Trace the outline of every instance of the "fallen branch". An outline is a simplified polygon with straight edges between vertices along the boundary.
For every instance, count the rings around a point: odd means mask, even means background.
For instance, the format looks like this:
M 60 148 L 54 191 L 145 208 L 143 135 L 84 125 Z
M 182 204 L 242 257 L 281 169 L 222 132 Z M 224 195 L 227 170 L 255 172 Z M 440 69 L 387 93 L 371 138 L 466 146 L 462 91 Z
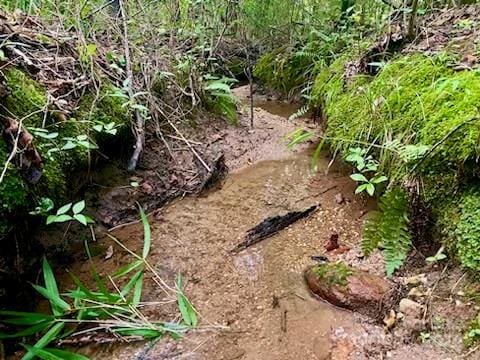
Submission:
M 259 242 L 276 234 L 280 231 L 301 219 L 308 217 L 316 211 L 319 207 L 319 205 L 315 205 L 303 211 L 290 212 L 285 215 L 274 216 L 266 219 L 256 226 L 248 231 L 245 237 L 245 240 L 239 244 L 230 252 L 237 253 L 244 250 L 253 245 L 259 243 Z

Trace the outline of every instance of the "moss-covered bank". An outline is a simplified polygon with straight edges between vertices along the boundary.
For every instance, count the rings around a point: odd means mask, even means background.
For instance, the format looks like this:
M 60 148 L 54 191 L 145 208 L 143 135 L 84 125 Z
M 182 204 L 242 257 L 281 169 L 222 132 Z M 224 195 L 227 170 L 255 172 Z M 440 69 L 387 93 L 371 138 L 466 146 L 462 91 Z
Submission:
M 478 106 L 480 99 L 480 73 L 476 71 L 453 71 L 449 65 L 449 57 L 444 55 L 430 56 L 418 54 L 398 57 L 392 60 L 375 76 L 360 74 L 344 82 L 345 57 L 341 57 L 329 67 L 322 70 L 316 79 L 313 90 L 313 104 L 324 106 L 328 124 L 325 135 L 330 146 L 341 153 L 346 153 L 349 148 L 361 144 L 367 147 L 377 145 L 384 148 L 377 151 L 384 172 L 388 174 L 393 183 L 399 184 L 407 179 L 416 178 L 420 180 L 425 198 L 433 207 L 435 215 L 446 239 L 457 248 L 459 257 L 463 265 L 474 270 L 480 270 L 480 236 L 476 228 L 480 223 L 476 216 L 477 210 L 475 203 L 480 204 L 480 195 L 474 184 L 478 179 L 478 164 L 480 132 L 480 120 Z M 401 150 L 407 145 L 426 145 L 430 150 L 426 156 L 408 165 L 401 156 Z
M 40 180 L 37 184 L 33 185 L 24 180 L 20 171 L 10 164 L 4 180 L 0 185 L 0 238 L 4 237 L 13 223 L 13 218 L 26 215 L 29 211 L 34 210 L 38 197 L 49 197 L 59 204 L 67 200 L 68 178 L 71 173 L 86 167 L 91 156 L 89 148 L 80 145 L 68 150 L 63 148 L 68 138 L 76 138 L 84 135 L 92 145 L 107 140 L 110 135 L 92 130 L 94 125 L 100 123 L 107 124 L 113 122 L 117 126 L 125 126 L 129 120 L 129 116 L 120 99 L 109 95 L 113 90 L 112 85 L 104 85 L 99 95 L 90 93 L 82 97 L 77 108 L 70 118 L 60 122 L 56 111 L 48 108 L 46 90 L 24 72 L 14 67 L 1 71 L 7 87 L 8 95 L 3 100 L 2 115 L 13 117 L 18 120 L 23 119 L 23 126 L 30 130 L 34 135 L 34 143 L 43 161 L 44 166 Z M 3 137 L 0 140 L 0 160 L 4 165 L 9 155 L 8 147 Z M 51 134 L 58 133 L 56 137 L 50 139 L 35 135 L 35 129 L 44 128 Z

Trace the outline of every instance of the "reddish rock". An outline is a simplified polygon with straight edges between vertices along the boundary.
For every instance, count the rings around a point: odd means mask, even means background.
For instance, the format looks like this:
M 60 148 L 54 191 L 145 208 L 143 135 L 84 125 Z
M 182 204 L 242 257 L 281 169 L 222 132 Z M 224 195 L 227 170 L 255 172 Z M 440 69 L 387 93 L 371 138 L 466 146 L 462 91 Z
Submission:
M 316 265 L 306 270 L 304 275 L 307 283 L 311 291 L 318 296 L 334 305 L 347 309 L 359 312 L 376 318 L 381 315 L 379 311 L 382 307 L 383 302 L 386 300 L 391 289 L 391 284 L 383 278 L 368 273 L 360 270 L 349 267 L 340 261 L 336 263 L 331 263 Z

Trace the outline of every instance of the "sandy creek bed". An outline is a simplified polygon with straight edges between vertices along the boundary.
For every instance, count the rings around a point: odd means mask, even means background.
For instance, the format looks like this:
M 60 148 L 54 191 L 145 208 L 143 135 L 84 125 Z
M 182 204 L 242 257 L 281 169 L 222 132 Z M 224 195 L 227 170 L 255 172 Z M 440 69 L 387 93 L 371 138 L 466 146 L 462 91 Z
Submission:
M 261 162 L 230 175 L 221 189 L 197 198 L 186 198 L 166 207 L 152 224 L 153 249 L 150 262 L 157 265 L 165 279 L 171 279 L 180 270 L 187 282 L 186 292 L 201 315 L 203 323 L 222 325 L 229 329 L 194 333 L 179 344 L 170 344 L 168 353 L 180 352 L 191 359 L 291 359 L 298 355 L 302 359 L 322 359 L 328 356 L 331 327 L 352 326 L 351 314 L 338 310 L 311 297 L 303 284 L 302 271 L 311 261 L 310 256 L 322 253 L 324 243 L 332 232 L 339 232 L 346 243 L 358 241 L 358 232 L 363 206 L 355 201 L 342 206 L 336 204 L 334 195 L 340 191 L 350 194 L 354 188 L 348 179 L 332 171 L 328 176 L 309 174 L 309 154 L 303 153 L 280 161 Z M 245 231 L 267 217 L 289 211 L 306 208 L 318 202 L 323 208 L 309 219 L 301 221 L 275 236 L 235 256 L 230 255 L 228 251 L 241 241 Z M 142 237 L 141 228 L 132 226 L 115 234 L 128 246 L 133 247 Z M 159 345 L 151 351 L 149 359 L 161 359 L 166 348 Z M 163 295 L 150 288 L 145 293 L 145 301 L 154 301 Z M 319 196 L 314 195 L 328 188 L 337 183 L 338 188 Z M 106 266 L 121 260 L 114 257 Z M 274 297 L 278 298 L 278 306 L 273 307 Z M 98 354 L 97 359 L 105 358 L 103 354 Z M 128 358 L 118 354 L 117 359 Z
M 254 131 L 249 131 L 247 110 L 243 112 L 240 128 L 224 127 L 214 137 L 223 139 L 221 145 L 231 171 L 221 186 L 200 195 L 180 198 L 153 213 L 149 218 L 152 229 L 152 249 L 148 260 L 168 284 L 173 285 L 178 272 L 182 273 L 185 283 L 185 292 L 200 314 L 200 327 L 190 332 L 180 341 L 165 338 L 154 344 L 139 343 L 89 346 L 80 350 L 93 359 L 154 360 L 158 359 L 251 360 L 381 359 L 386 358 L 402 360 L 417 356 L 439 359 L 455 359 L 462 347 L 457 328 L 450 331 L 453 335 L 431 344 L 403 343 L 404 338 L 396 338 L 384 332 L 383 327 L 362 316 L 334 307 L 311 296 L 303 281 L 303 270 L 314 263 L 310 256 L 325 254 L 324 245 L 333 233 L 339 234 L 340 243 L 353 250 L 345 254 L 331 256 L 331 260 L 339 259 L 379 275 L 384 273 L 382 261 L 378 254 L 364 260 L 360 259 L 359 240 L 363 221 L 375 204 L 354 195 L 355 185 L 349 178 L 347 170 L 333 164 L 327 173 L 329 159 L 322 157 L 318 163 L 319 172 L 313 172 L 311 166 L 311 149 L 305 148 L 293 152 L 286 149 L 284 137 L 302 123 L 293 124 L 285 119 L 294 109 L 288 103 L 256 102 Z M 268 239 L 236 255 L 229 251 L 243 240 L 246 231 L 268 217 L 308 208 L 320 204 L 320 210 Z M 102 231 L 97 231 L 97 242 L 90 245 L 96 254 L 94 261 L 101 274 L 110 274 L 133 258 L 106 237 Z M 112 232 L 127 248 L 140 253 L 143 241 L 143 233 L 141 224 L 131 224 Z M 179 318 L 175 303 L 150 306 L 143 311 L 153 320 L 171 321 Z M 81 251 L 67 269 L 87 281 L 91 279 L 89 263 Z M 108 195 L 108 189 L 128 185 L 128 179 L 107 179 L 112 170 L 108 168 L 96 178 L 104 194 Z M 164 293 L 147 277 L 142 301 L 155 302 L 164 300 Z M 59 273 L 62 288 L 72 287 L 68 275 Z M 112 258 L 105 259 L 106 249 L 113 244 Z M 452 271 L 452 280 L 456 281 L 461 275 Z M 245 97 L 244 87 L 238 95 Z M 339 204 L 339 193 L 345 199 Z M 438 308 L 447 309 L 440 301 Z M 353 342 L 358 350 L 352 352 Z

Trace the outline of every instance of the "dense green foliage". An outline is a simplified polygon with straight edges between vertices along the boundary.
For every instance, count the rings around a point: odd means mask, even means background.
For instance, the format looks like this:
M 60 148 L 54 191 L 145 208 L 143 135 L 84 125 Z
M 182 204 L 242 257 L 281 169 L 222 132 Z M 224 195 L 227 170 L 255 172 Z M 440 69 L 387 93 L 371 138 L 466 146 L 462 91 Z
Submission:
M 385 193 L 380 199 L 380 211 L 375 212 L 366 222 L 363 235 L 362 248 L 363 252 L 367 256 L 380 246 L 381 246 L 385 260 L 387 275 L 390 276 L 403 265 L 411 246 L 411 240 L 408 228 L 408 200 L 406 195 L 402 190 L 395 189 Z

